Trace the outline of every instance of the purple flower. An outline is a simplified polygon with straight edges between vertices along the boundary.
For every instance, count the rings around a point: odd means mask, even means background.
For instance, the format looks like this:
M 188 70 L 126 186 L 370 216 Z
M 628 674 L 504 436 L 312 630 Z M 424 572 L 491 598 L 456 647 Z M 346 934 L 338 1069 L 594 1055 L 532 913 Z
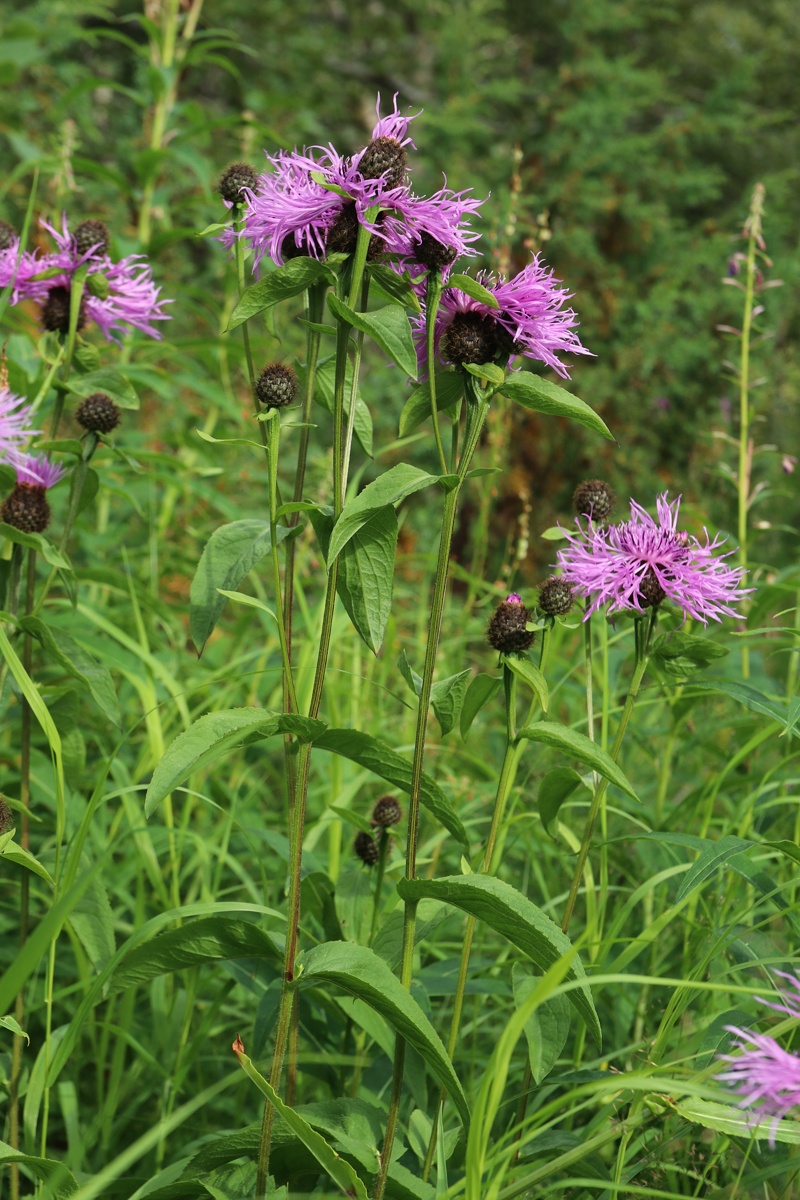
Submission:
M 169 319 L 162 306 L 170 301 L 159 300 L 160 288 L 154 285 L 150 266 L 144 255 L 131 255 L 115 263 L 98 243 L 83 252 L 78 250 L 74 236 L 70 234 L 64 214 L 61 232 L 43 220 L 39 223 L 53 236 L 57 250 L 37 261 L 38 273 L 46 270 L 59 272 L 43 281 L 29 280 L 16 288 L 21 298 L 36 299 L 43 303 L 43 321 L 46 328 L 63 332 L 68 330 L 70 294 L 73 279 L 79 267 L 86 265 L 88 270 L 82 298 L 78 329 L 93 321 L 98 326 L 108 341 L 116 341 L 113 332 L 124 332 L 126 327 L 136 328 L 156 339 L 162 337 L 152 322 Z
M 298 254 L 321 258 L 333 250 L 348 249 L 360 223 L 365 224 L 367 210 L 378 205 L 394 213 L 403 213 L 411 200 L 406 174 L 405 146 L 415 146 L 407 131 L 413 117 L 399 113 L 395 95 L 393 113 L 376 121 L 369 144 L 353 156 L 341 156 L 332 144 L 266 156 L 271 169 L 260 176 L 255 189 L 241 189 L 247 200 L 242 234 L 254 252 L 255 269 L 266 254 L 278 265 Z M 229 247 L 234 244 L 235 232 L 228 229 L 219 239 Z M 376 237 L 384 237 L 378 222 L 368 223 Z
M 469 219 L 476 214 L 485 201 L 468 195 L 469 189 L 458 193 L 444 187 L 430 197 L 407 196 L 403 204 L 402 218 L 393 212 L 384 213 L 379 231 L 385 240 L 387 253 L 398 256 L 400 270 L 419 267 L 448 269 L 459 257 L 476 253 L 472 245 L 481 235 L 469 227 Z
M 30 408 L 23 399 L 13 394 L 4 384 L 0 389 L 0 457 L 5 457 L 14 451 L 19 449 L 19 445 L 41 431 L 30 428 L 32 416 Z
M 496 310 L 455 288 L 447 289 L 443 294 L 435 325 L 435 347 L 443 361 L 457 364 L 491 362 L 502 352 L 513 358 L 520 355 L 543 362 L 567 379 L 570 373 L 557 356 L 561 352 L 588 354 L 573 329 L 578 323 L 574 310 L 562 306 L 571 296 L 536 255 L 526 267 L 510 280 L 482 271 L 476 275 L 476 281 L 493 294 L 499 304 Z M 421 362 L 425 352 L 425 315 L 416 319 L 416 336 Z
M 12 450 L 7 457 L 16 472 L 17 483 L 48 490 L 61 480 L 68 472 L 57 463 L 51 461 L 44 455 L 33 455 Z
M 729 1064 L 726 1070 L 715 1077 L 719 1080 L 730 1083 L 741 1098 L 739 1107 L 752 1109 L 752 1121 L 755 1125 L 764 1117 L 773 1117 L 768 1140 L 773 1148 L 778 1121 L 800 1103 L 800 1057 L 784 1050 L 772 1036 L 728 1025 L 727 1030 L 736 1036 L 735 1049 L 741 1052 L 736 1055 L 722 1055 L 719 1059 Z M 800 1020 L 800 980 L 783 972 L 775 972 L 788 980 L 796 995 L 783 993 L 784 1004 L 776 1004 L 757 997 L 760 1003 Z
M 558 564 L 565 578 L 581 596 L 592 598 L 586 616 L 608 603 L 610 613 L 627 610 L 639 613 L 668 599 L 681 608 L 685 616 L 704 622 L 741 615 L 733 606 L 741 602 L 751 589 L 741 589 L 744 569 L 728 565 L 726 561 L 734 551 L 721 555 L 714 554 L 723 541 L 718 535 L 711 542 L 706 530 L 704 543 L 677 528 L 681 497 L 670 503 L 665 492 L 657 501 L 657 521 L 638 504 L 631 500 L 631 521 L 600 528 L 588 521 L 585 528 L 577 518 L 578 533 L 564 532 L 570 546 L 558 553 Z
M 10 300 L 13 306 L 23 299 L 43 300 L 46 296 L 51 286 L 51 280 L 36 280 L 36 276 L 46 269 L 47 264 L 34 253 L 26 251 L 20 252 L 19 239 L 15 237 L 8 246 L 0 250 L 0 290 L 13 283 Z

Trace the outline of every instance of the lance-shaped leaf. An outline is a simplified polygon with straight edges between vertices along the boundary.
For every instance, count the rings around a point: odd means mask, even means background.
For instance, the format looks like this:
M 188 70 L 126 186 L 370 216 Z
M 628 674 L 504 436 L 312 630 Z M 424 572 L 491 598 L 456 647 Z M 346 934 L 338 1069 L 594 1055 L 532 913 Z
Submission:
M 475 300 L 491 308 L 496 309 L 500 306 L 495 295 L 472 277 L 461 273 L 450 275 L 447 281 L 447 287 L 457 288 Z
M 394 508 L 390 504 L 376 513 L 362 526 L 345 546 L 340 556 L 337 578 L 337 591 L 359 635 L 372 652 L 377 654 L 381 647 L 386 627 L 391 611 L 395 556 L 398 534 L 398 523 Z
M 462 706 L 460 718 L 460 730 L 462 738 L 466 738 L 473 722 L 478 713 L 493 697 L 503 684 L 501 678 L 481 673 L 475 677 L 469 685 Z
M 235 915 L 217 915 L 188 921 L 179 927 L 159 935 L 132 950 L 114 972 L 108 988 L 109 995 L 144 984 L 157 977 L 206 962 L 242 958 L 263 958 L 275 962 L 282 961 L 282 955 L 272 938 L 255 924 Z
M 407 464 L 398 464 L 367 485 L 343 510 L 333 529 L 327 555 L 329 567 L 346 544 L 365 523 L 379 511 L 387 506 L 396 504 L 408 496 L 437 482 L 439 477 Z
M 573 950 L 570 940 L 549 917 L 526 897 L 505 882 L 485 875 L 460 875 L 431 880 L 417 879 L 401 879 L 396 887 L 402 899 L 412 901 L 429 898 L 446 902 L 479 919 L 512 942 L 543 971 L 547 971 L 557 960 Z M 601 1046 L 601 1029 L 588 982 L 583 982 L 581 987 L 567 993 L 568 998 L 578 1012 L 597 1045 Z M 586 981 L 586 975 L 577 955 L 565 978 Z
M 315 748 L 330 751 L 357 763 L 408 794 L 411 787 L 411 765 L 409 761 L 385 744 L 361 731 L 343 728 L 329 729 L 314 738 Z M 421 784 L 420 801 L 436 819 L 467 849 L 469 844 L 465 828 L 445 794 L 431 777 L 423 773 Z
M 503 395 L 531 410 L 555 416 L 561 416 L 579 423 L 613 441 L 613 436 L 604 422 L 585 402 L 558 386 L 529 372 L 518 372 L 507 377 L 501 389 Z
M 410 324 L 404 309 L 393 303 L 372 312 L 357 313 L 333 295 L 328 294 L 328 305 L 334 316 L 369 336 L 390 359 L 409 377 L 415 378 L 418 370 L 417 355 Z
M 231 316 L 228 328 L 232 330 L 251 318 L 268 309 L 307 290 L 311 286 L 326 279 L 334 281 L 333 272 L 321 262 L 309 257 L 297 257 L 271 272 L 263 279 L 245 289 Z
M 361 1200 L 368 1200 L 364 1185 L 352 1166 L 337 1154 L 321 1134 L 314 1130 L 298 1112 L 283 1102 L 274 1090 L 253 1065 L 238 1037 L 233 1045 L 238 1061 L 249 1078 L 273 1106 L 291 1131 L 313 1155 L 324 1171 L 342 1190 L 346 1196 Z
M 534 741 L 563 750 L 566 754 L 583 762 L 612 783 L 617 785 L 634 799 L 639 799 L 626 776 L 609 755 L 586 736 L 568 727 L 551 722 L 540 722 L 529 725 L 519 731 L 518 737 Z
M 148 818 L 169 794 L 195 771 L 216 761 L 232 748 L 281 733 L 289 733 L 302 740 L 311 740 L 325 729 L 325 723 L 292 714 L 278 714 L 256 708 L 240 708 L 206 714 L 179 735 L 170 745 L 156 767 L 147 791 L 145 802 L 145 813 Z
M 447 1090 L 454 1102 L 465 1126 L 469 1126 L 469 1108 L 462 1088 L 443 1043 L 418 1004 L 391 971 L 384 960 L 367 947 L 345 942 L 332 942 L 315 947 L 301 957 L 299 980 L 301 986 L 316 984 L 334 984 L 366 1003 L 387 1020 L 398 1034 L 417 1049 L 436 1078 Z
M 335 407 L 335 359 L 331 357 L 320 362 L 316 371 L 314 396 L 332 415 Z M 357 390 L 354 423 L 354 432 L 363 450 L 369 457 L 373 457 L 373 423 L 369 409 Z M 349 418 L 353 378 L 353 365 L 348 358 L 345 371 L 344 407 L 345 416 Z M 306 379 L 305 369 L 301 367 L 298 371 L 298 375 L 304 388 Z
M 543 712 L 547 712 L 549 701 L 549 692 L 546 680 L 542 673 L 529 659 L 511 655 L 503 655 L 503 662 L 512 673 L 527 684 L 532 689 L 540 704 Z
M 223 525 L 212 534 L 202 553 L 190 590 L 190 633 L 199 653 L 215 626 L 226 603 L 226 597 L 220 592 L 236 590 L 255 564 L 271 551 L 271 537 L 269 521 L 249 518 Z M 278 525 L 276 533 L 279 542 L 290 536 L 295 536 L 302 531 L 299 525 L 293 528 Z
M 430 385 L 429 381 L 425 381 L 412 390 L 402 410 L 399 425 L 399 437 L 406 437 L 432 415 Z M 437 412 L 451 412 L 463 397 L 463 382 L 459 374 L 449 371 L 436 372 L 435 376 Z
M 20 620 L 21 628 L 41 642 L 47 654 L 54 658 L 68 673 L 84 685 L 98 706 L 115 725 L 120 725 L 120 711 L 113 682 L 109 671 L 72 637 L 59 627 L 48 625 L 38 617 L 27 617 Z

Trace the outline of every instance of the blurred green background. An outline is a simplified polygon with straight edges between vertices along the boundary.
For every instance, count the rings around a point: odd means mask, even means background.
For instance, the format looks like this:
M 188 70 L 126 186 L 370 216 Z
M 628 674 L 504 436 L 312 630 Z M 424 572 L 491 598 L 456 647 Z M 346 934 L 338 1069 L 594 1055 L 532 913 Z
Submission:
M 370 0 L 210 0 L 179 3 L 198 31 L 174 75 L 152 60 L 147 20 L 159 27 L 170 1 L 139 1 L 43 0 L 21 6 L 5 1 L 0 8 L 0 216 L 20 224 L 34 167 L 40 167 L 39 211 L 103 217 L 112 225 L 117 253 L 148 249 L 165 293 L 176 298 L 171 350 L 148 349 L 153 364 L 170 362 L 170 390 L 147 409 L 150 430 L 168 451 L 185 434 L 202 457 L 192 431 L 218 397 L 222 280 L 231 273 L 219 244 L 194 235 L 223 212 L 213 189 L 222 166 L 240 156 L 260 167 L 263 150 L 332 141 L 342 150 L 363 146 L 374 120 L 375 93 L 425 111 L 415 124 L 414 182 L 420 192 L 447 184 L 492 196 L 484 211 L 484 263 L 513 272 L 538 248 L 573 292 L 583 341 L 598 356 L 575 364 L 572 387 L 605 416 L 620 445 L 598 448 L 596 438 L 518 413 L 503 418 L 522 427 L 495 432 L 514 460 L 494 495 L 495 544 L 502 547 L 526 503 L 533 501 L 539 530 L 568 514 L 571 489 L 581 476 L 605 474 L 620 492 L 650 504 L 663 486 L 686 493 L 717 526 L 733 527 L 733 492 L 720 471 L 720 460 L 735 458 L 721 434 L 737 436 L 737 394 L 723 361 L 738 354 L 737 340 L 716 327 L 741 325 L 741 292 L 722 285 L 757 180 L 766 184 L 766 245 L 785 287 L 767 290 L 758 328 L 769 335 L 757 352 L 756 440 L 789 453 L 800 444 L 797 409 L 798 256 L 800 137 L 795 111 L 800 48 L 793 0 L 621 2 L 613 0 Z M 767 522 L 751 550 L 752 559 L 780 564 L 792 556 L 800 514 L 797 489 L 774 453 L 757 459 L 757 478 L 768 483 L 753 519 Z M 403 397 L 398 378 L 384 375 L 364 388 L 379 431 L 391 438 Z M 222 350 L 233 371 L 226 401 L 231 416 L 247 403 L 238 347 Z M 527 571 L 535 581 L 550 555 L 534 537 Z M 153 118 L 160 101 L 165 115 L 163 138 L 152 148 Z M 153 212 L 140 216 L 149 189 Z

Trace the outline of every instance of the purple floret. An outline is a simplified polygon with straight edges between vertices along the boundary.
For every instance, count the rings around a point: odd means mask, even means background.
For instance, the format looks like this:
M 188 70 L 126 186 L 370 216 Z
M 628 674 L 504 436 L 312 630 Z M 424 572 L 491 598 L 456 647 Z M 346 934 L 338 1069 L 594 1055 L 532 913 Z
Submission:
M 18 304 L 20 300 L 29 299 L 40 301 L 45 298 L 52 284 L 51 280 L 37 280 L 35 277 L 43 272 L 48 266 L 37 254 L 26 251 L 20 252 L 19 240 L 15 239 L 10 245 L 0 252 L 0 291 L 12 283 L 12 289 L 10 299 L 12 305 Z
M 5 386 L 0 386 L 0 457 L 5 457 L 14 451 L 18 451 L 21 444 L 25 443 L 35 434 L 41 432 L 31 428 L 32 413 L 30 408 L 22 398 L 16 396 Z
M 68 473 L 62 466 L 50 460 L 44 455 L 23 454 L 13 450 L 7 458 L 16 471 L 17 483 L 47 489 L 51 488 L 57 483 Z
M 570 546 L 558 553 L 558 564 L 564 577 L 580 595 L 590 599 L 587 617 L 608 603 L 608 613 L 630 610 L 643 613 L 647 605 L 643 583 L 660 587 L 667 598 L 683 610 L 684 616 L 704 622 L 742 615 L 734 606 L 741 603 L 751 589 L 742 589 L 740 585 L 745 573 L 742 568 L 730 566 L 726 561 L 736 550 L 718 556 L 714 552 L 725 542 L 718 534 L 712 541 L 705 530 L 705 543 L 677 528 L 681 497 L 670 503 L 665 492 L 657 501 L 657 520 L 638 504 L 631 500 L 631 521 L 605 527 L 596 527 L 590 520 L 584 525 L 576 518 L 577 533 L 563 530 Z
M 402 218 L 394 213 L 385 213 L 379 230 L 385 239 L 387 252 L 398 256 L 400 269 L 414 269 L 418 264 L 417 252 L 424 236 L 430 238 L 452 252 L 452 261 L 464 256 L 477 253 L 472 244 L 479 239 L 480 233 L 470 228 L 469 221 L 486 201 L 469 195 L 469 189 L 458 193 L 444 187 L 429 197 L 409 196 L 404 200 Z

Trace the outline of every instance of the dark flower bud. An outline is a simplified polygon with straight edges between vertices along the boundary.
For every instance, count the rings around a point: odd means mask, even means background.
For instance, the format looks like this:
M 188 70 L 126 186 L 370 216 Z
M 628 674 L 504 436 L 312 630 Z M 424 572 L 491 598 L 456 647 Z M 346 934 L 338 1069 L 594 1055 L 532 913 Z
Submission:
M 346 202 L 338 213 L 326 236 L 326 253 L 331 254 L 337 253 L 346 254 L 353 254 L 356 247 L 360 225 L 355 205 L 351 202 Z M 384 253 L 385 247 L 383 239 L 374 234 L 370 238 L 367 255 L 368 261 L 373 261 Z M 378 223 L 382 214 L 378 214 Z
M 642 608 L 657 607 L 666 599 L 666 593 L 660 584 L 652 568 L 648 568 L 639 586 L 638 599 Z
M 70 289 L 62 286 L 57 286 L 50 289 L 47 298 L 42 307 L 42 322 L 46 331 L 68 334 L 70 318 Z M 86 324 L 84 304 L 82 299 L 78 316 L 77 329 L 81 330 Z
M 365 179 L 382 179 L 390 189 L 402 186 L 406 183 L 407 157 L 405 150 L 397 139 L 385 136 L 380 136 L 371 141 L 364 151 L 358 163 L 358 170 Z
M 373 826 L 388 827 L 397 824 L 402 818 L 402 810 L 397 800 L 393 796 L 387 795 L 378 800 L 375 805 L 372 816 L 372 822 Z
M 454 262 L 457 256 L 457 248 L 446 246 L 424 230 L 414 251 L 414 257 L 417 262 L 431 270 L 441 270 Z
M 445 361 L 458 365 L 467 363 L 480 364 L 493 361 L 500 349 L 497 333 L 497 326 L 492 318 L 476 312 L 457 313 L 442 335 L 439 346 L 439 352 Z
M 357 855 L 366 865 L 371 866 L 377 863 L 380 857 L 380 853 L 378 845 L 370 834 L 362 831 L 357 834 L 354 844 L 354 848 Z
M 10 224 L 4 220 L 0 220 L 0 251 L 7 249 L 16 241 L 17 237 L 16 232 Z
M 225 168 L 219 180 L 218 190 L 224 200 L 232 204 L 240 205 L 245 203 L 245 199 L 241 194 L 241 189 L 245 187 L 254 190 L 258 180 L 257 172 L 249 164 L 242 162 L 234 162 Z
M 502 654 L 522 653 L 530 648 L 534 641 L 535 633 L 526 629 L 526 625 L 531 619 L 531 615 L 518 594 L 512 593 L 498 606 L 488 624 L 486 637 L 490 645 Z
M 7 832 L 14 824 L 13 811 L 4 797 L 0 796 L 0 834 Z
M 87 220 L 82 222 L 76 227 L 74 235 L 75 243 L 78 254 L 82 256 L 92 250 L 97 255 L 107 254 L 109 246 L 109 230 L 104 222 L 97 220 Z
M 0 511 L 0 519 L 7 524 L 27 533 L 43 533 L 47 527 L 50 519 L 50 508 L 46 496 L 46 488 L 28 483 L 17 483 L 12 492 L 5 500 Z
M 109 281 L 105 275 L 99 272 L 96 272 L 88 276 L 86 283 L 86 290 L 89 294 L 98 299 L 104 300 L 108 297 L 110 289 Z
M 576 489 L 573 496 L 573 503 L 577 515 L 589 517 L 596 524 L 602 524 L 606 522 L 613 511 L 616 500 L 614 493 L 608 484 L 603 480 L 596 479 L 582 482 Z
M 109 433 L 119 424 L 120 416 L 118 407 L 105 393 L 97 392 L 84 399 L 76 410 L 76 418 L 79 424 L 89 432 L 104 433 Z
M 297 377 L 292 368 L 279 362 L 273 362 L 264 367 L 256 381 L 255 388 L 255 395 L 260 404 L 267 409 L 272 409 L 285 407 L 293 403 L 297 395 L 299 385 Z
M 574 597 L 573 589 L 567 581 L 559 577 L 551 577 L 542 586 L 539 593 L 539 607 L 546 615 L 554 617 L 568 613 L 573 605 Z

